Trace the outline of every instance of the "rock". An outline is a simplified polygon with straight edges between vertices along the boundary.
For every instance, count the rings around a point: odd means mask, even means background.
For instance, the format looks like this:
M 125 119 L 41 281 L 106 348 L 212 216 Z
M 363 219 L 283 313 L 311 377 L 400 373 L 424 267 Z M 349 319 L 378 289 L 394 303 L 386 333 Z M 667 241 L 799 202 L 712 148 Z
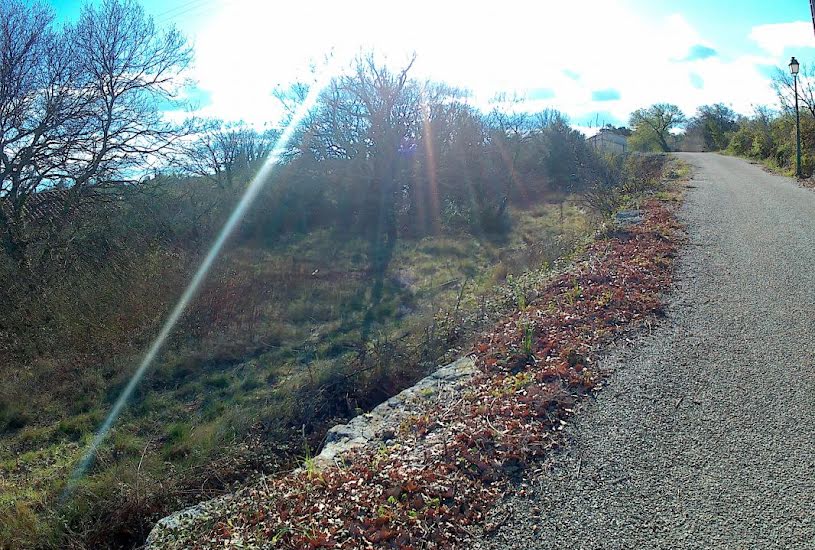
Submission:
M 625 227 L 626 226 L 642 224 L 643 218 L 643 212 L 640 210 L 624 210 L 626 211 L 621 211 L 615 214 L 614 219 L 614 223 L 619 226 Z
M 440 388 L 447 392 L 459 390 L 475 373 L 476 369 L 473 359 L 466 357 L 439 369 L 416 384 L 379 405 L 369 413 L 355 417 L 348 423 L 335 426 L 328 431 L 325 444 L 321 452 L 314 458 L 317 466 L 325 466 L 338 462 L 342 455 L 352 449 L 364 446 L 376 448 L 394 438 L 403 422 L 426 405 L 429 401 L 438 398 Z
M 218 498 L 203 502 L 170 515 L 158 521 L 149 534 L 145 543 L 145 549 L 154 549 L 161 548 L 164 544 L 173 540 L 173 533 L 178 531 L 207 515 L 212 510 L 216 510 L 221 506 L 223 502 L 232 498 L 230 494 Z

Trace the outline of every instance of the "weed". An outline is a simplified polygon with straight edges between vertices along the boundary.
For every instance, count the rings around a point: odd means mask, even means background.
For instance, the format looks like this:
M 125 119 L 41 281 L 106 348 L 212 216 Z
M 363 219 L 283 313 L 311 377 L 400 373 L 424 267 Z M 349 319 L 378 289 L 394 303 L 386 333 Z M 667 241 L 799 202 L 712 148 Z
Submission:
M 423 376 L 429 367 L 449 361 L 479 326 L 512 308 L 529 309 L 530 291 L 542 282 L 537 270 L 567 253 L 588 228 L 577 208 L 566 207 L 564 225 L 557 224 L 557 211 L 545 205 L 532 211 L 512 211 L 514 227 L 506 243 L 463 234 L 399 240 L 380 303 L 371 308 L 373 338 L 361 339 L 360 328 L 370 305 L 371 276 L 364 270 L 366 242 L 323 231 L 291 239 L 275 248 L 231 248 L 187 315 L 165 358 L 136 392 L 132 406 L 100 455 L 92 490 L 107 496 L 94 500 L 89 496 L 70 521 L 77 533 L 110 526 L 112 510 L 128 509 L 133 480 L 122 472 L 133 470 L 146 449 L 139 502 L 157 502 L 145 517 L 154 518 L 182 500 L 199 498 L 201 468 L 217 456 L 229 462 L 241 446 L 228 444 L 260 430 L 271 448 L 275 442 L 296 439 L 300 426 L 307 423 L 309 441 L 318 441 L 327 420 L 364 411 Z M 119 303 L 116 322 L 105 335 L 75 337 L 90 349 L 104 349 L 109 357 L 81 362 L 96 355 L 66 345 L 54 359 L 43 360 L 37 378 L 56 377 L 52 388 L 66 388 L 60 395 L 46 390 L 37 409 L 15 403 L 0 407 L 0 433 L 13 448 L 42 449 L 57 445 L 72 449 L 97 428 L 101 419 L 94 407 L 104 397 L 112 404 L 126 384 L 134 362 L 133 352 L 168 308 L 186 277 L 185 265 L 196 258 L 183 250 L 178 257 L 152 251 L 142 270 L 119 284 L 131 293 Z M 38 470 L 12 487 L 16 496 L 38 483 L 37 496 L 20 496 L 22 517 L 32 512 L 39 522 L 46 522 L 46 505 L 37 500 L 59 489 L 54 480 L 65 477 Z M 307 447 L 304 458 L 289 450 L 288 461 L 301 461 L 309 478 L 323 475 Z M 426 433 L 434 424 L 426 417 L 403 422 L 397 431 Z M 522 327 L 524 353 L 532 354 L 532 327 Z M 389 279 L 395 271 L 409 274 L 404 285 Z M 166 462 L 182 465 L 169 480 Z M 116 519 L 126 531 L 138 518 Z M 103 324 L 71 322 L 78 327 Z M 155 485 L 145 486 L 144 479 L 154 479 Z M 37 426 L 29 420 L 36 409 Z M 72 414 L 62 417 L 67 405 Z M 0 536 L 0 546 L 10 539 Z
M 530 357 L 533 355 L 533 346 L 532 342 L 533 338 L 533 329 L 530 323 L 527 322 L 523 324 L 523 332 L 522 351 L 525 356 Z
M 175 423 L 170 426 L 167 432 L 166 443 L 171 445 L 180 442 L 188 436 L 190 432 L 190 428 L 188 424 L 184 423 Z
M 564 295 L 568 304 L 572 306 L 579 300 L 582 294 L 582 291 L 578 282 L 574 279 L 572 287 L 565 292 Z
M 230 381 L 228 376 L 224 374 L 216 374 L 206 379 L 204 383 L 207 387 L 215 389 L 224 389 L 230 386 Z
M 285 526 L 277 530 L 270 540 L 272 547 L 276 545 L 282 540 L 284 536 L 290 533 L 290 529 Z
M 323 479 L 322 473 L 316 459 L 312 454 L 311 449 L 305 437 L 305 433 L 303 433 L 304 449 L 304 454 L 302 458 L 302 465 L 309 479 L 318 479 L 322 481 Z
M 605 307 L 609 305 L 612 301 L 614 296 L 612 290 L 605 290 L 599 298 L 598 297 L 597 303 L 599 307 Z
M 303 459 L 303 466 L 310 480 L 311 479 L 320 478 L 323 477 L 317 464 L 316 458 L 309 456 L 305 456 Z
M 526 298 L 525 294 L 522 292 L 516 291 L 516 298 L 517 304 L 519 311 L 525 311 L 527 307 Z
M 220 417 L 226 411 L 226 405 L 221 399 L 207 399 L 202 407 L 201 416 L 206 421 L 210 421 Z

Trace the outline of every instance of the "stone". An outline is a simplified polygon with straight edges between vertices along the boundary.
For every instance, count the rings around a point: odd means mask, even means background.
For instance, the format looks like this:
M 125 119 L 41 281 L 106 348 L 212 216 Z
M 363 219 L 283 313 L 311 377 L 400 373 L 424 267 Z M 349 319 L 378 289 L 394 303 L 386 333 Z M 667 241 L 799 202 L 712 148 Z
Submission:
M 643 220 L 643 212 L 640 210 L 624 210 L 626 211 L 621 211 L 615 214 L 614 219 L 615 224 L 622 227 L 641 224 Z
M 317 466 L 326 466 L 340 461 L 342 455 L 355 448 L 366 446 L 377 448 L 393 439 L 403 422 L 422 409 L 431 401 L 439 398 L 440 390 L 451 392 L 459 390 L 476 372 L 474 361 L 467 356 L 441 368 L 414 385 L 379 405 L 369 413 L 355 417 L 347 423 L 335 426 L 328 431 L 323 449 L 314 459 Z

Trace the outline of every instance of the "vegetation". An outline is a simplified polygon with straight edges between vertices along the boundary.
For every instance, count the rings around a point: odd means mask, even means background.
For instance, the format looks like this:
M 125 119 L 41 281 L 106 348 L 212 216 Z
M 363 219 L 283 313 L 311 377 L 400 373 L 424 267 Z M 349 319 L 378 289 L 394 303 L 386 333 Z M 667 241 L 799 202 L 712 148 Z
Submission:
M 772 168 L 788 175 L 795 175 L 796 153 L 796 125 L 794 112 L 784 111 L 774 111 L 760 106 L 752 116 L 741 119 L 738 130 L 731 134 L 727 152 L 757 160 Z M 802 176 L 810 177 L 815 170 L 815 119 L 807 112 L 802 112 L 800 120 L 801 128 Z
M 555 264 L 580 250 L 617 209 L 637 205 L 662 177 L 664 157 L 657 155 L 601 156 L 557 111 L 477 110 L 467 103 L 467 92 L 412 78 L 412 61 L 394 70 L 371 54 L 361 56 L 325 88 L 169 340 L 70 498 L 60 498 L 72 471 L 252 177 L 267 158 L 279 129 L 259 131 L 245 124 L 195 120 L 170 124 L 158 107 L 173 99 L 193 54 L 178 31 L 158 28 L 133 0 L 109 0 L 85 8 L 77 23 L 58 28 L 49 9 L 17 0 L 0 0 L 0 146 L 0 547 L 132 547 L 141 543 L 154 520 L 171 510 L 229 489 L 234 482 L 287 468 L 318 445 L 328 425 L 368 409 L 460 352 L 484 325 L 515 308 L 526 310 Z M 275 94 L 290 114 L 303 102 L 310 89 L 300 82 Z M 567 306 L 579 304 L 590 288 L 575 280 L 563 294 Z M 535 325 L 526 323 L 519 348 L 526 357 L 535 353 Z
M 778 95 L 780 110 L 758 105 L 750 116 L 738 114 L 722 103 L 700 106 L 692 118 L 687 119 L 675 106 L 660 104 L 636 111 L 631 118 L 633 132 L 628 143 L 632 149 L 642 151 L 676 150 L 693 151 L 720 151 L 759 161 L 769 168 L 788 175 L 795 175 L 796 151 L 796 126 L 792 77 L 779 68 L 773 79 L 773 85 Z M 809 179 L 815 172 L 815 104 L 811 103 L 815 84 L 813 69 L 804 66 L 799 76 L 799 92 L 802 165 L 802 176 Z M 684 132 L 677 132 L 681 124 Z
M 342 457 L 344 463 L 317 470 L 309 467 L 245 489 L 233 499 L 213 506 L 178 529 L 159 532 L 159 542 L 166 548 L 186 548 L 193 544 L 206 548 L 261 546 L 271 539 L 282 548 L 317 548 L 321 547 L 452 548 L 469 539 L 472 527 L 483 525 L 488 508 L 511 489 L 511 481 L 564 441 L 560 432 L 581 400 L 602 386 L 604 373 L 596 368 L 598 347 L 647 322 L 660 310 L 660 294 L 670 284 L 672 259 L 676 252 L 678 226 L 667 208 L 652 200 L 642 204 L 647 213 L 645 224 L 630 231 L 613 233 L 596 241 L 573 270 L 540 287 L 540 295 L 527 310 L 514 312 L 481 337 L 470 351 L 480 370 L 464 389 L 448 399 L 428 403 L 424 410 L 416 411 L 397 438 L 378 448 L 359 448 Z M 496 524 L 485 524 L 486 532 L 497 529 Z
M 81 109 L 62 111 L 38 83 L 27 90 L 3 88 L 0 229 L 4 234 L 0 273 L 0 547 L 129 547 L 140 543 L 154 520 L 171 510 L 229 489 L 238 480 L 283 469 L 319 443 L 326 426 L 369 408 L 457 354 L 481 325 L 519 304 L 531 302 L 550 266 L 580 248 L 603 220 L 662 174 L 652 157 L 600 158 L 560 113 L 481 112 L 466 104 L 465 92 L 411 78 L 410 64 L 395 72 L 365 55 L 326 88 L 264 189 L 99 452 L 92 467 L 67 500 L 59 500 L 68 477 L 249 180 L 266 157 L 277 134 L 210 120 L 169 127 L 159 116 L 155 102 L 168 96 L 190 53 L 179 34 L 158 29 L 134 2 L 111 0 L 85 10 L 78 24 L 54 31 L 51 14 L 39 6 L 3 0 L 3 38 L 28 37 L 3 49 L 23 53 L 3 59 L 11 75 L 30 70 L 47 80 L 65 76 L 58 91 L 99 76 L 92 62 L 115 68 L 114 96 L 85 96 Z M 287 107 L 294 108 L 308 90 L 301 84 L 277 93 Z M 96 153 L 93 160 L 70 151 L 79 142 Z M 66 61 L 65 72 L 51 73 L 58 60 Z M 77 163 L 60 162 L 56 149 Z M 134 131 L 154 141 L 131 140 Z
M 0 47 L 3 53 L 0 63 L 0 145 L 3 153 L 0 159 L 0 244 L 6 259 L 16 265 L 19 286 L 29 289 L 40 284 L 49 264 L 71 261 L 72 255 L 63 250 L 81 228 L 68 220 L 88 203 L 111 198 L 107 191 L 135 182 L 146 164 L 158 162 L 167 156 L 182 128 L 164 120 L 157 105 L 171 97 L 179 82 L 178 75 L 191 61 L 191 51 L 177 30 L 160 31 L 133 0 L 107 0 L 97 7 L 87 3 L 76 23 L 62 27 L 55 26 L 53 13 L 39 3 L 29 5 L 18 0 L 3 0 L 0 4 Z M 31 227 L 32 215 L 49 210 L 48 222 Z M 35 197 L 44 188 L 60 189 L 61 193 Z
M 714 104 L 699 107 L 695 116 L 688 121 L 685 134 L 683 138 L 683 148 L 687 150 L 716 151 L 727 149 L 732 133 L 739 128 L 739 117 L 732 109 L 723 104 Z
M 646 109 L 638 109 L 631 114 L 629 123 L 633 131 L 631 138 L 632 146 L 635 150 L 668 152 L 674 150 L 673 139 L 671 131 L 680 128 L 686 121 L 685 115 L 676 105 L 664 103 L 657 103 Z

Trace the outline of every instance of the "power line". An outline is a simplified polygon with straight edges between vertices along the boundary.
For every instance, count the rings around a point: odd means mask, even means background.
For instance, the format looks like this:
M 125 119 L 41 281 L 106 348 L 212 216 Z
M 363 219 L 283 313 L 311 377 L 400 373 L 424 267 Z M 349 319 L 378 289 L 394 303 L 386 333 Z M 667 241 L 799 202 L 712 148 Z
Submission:
M 199 15 L 216 6 L 224 7 L 228 6 L 234 2 L 234 0 L 192 0 L 183 5 L 154 16 L 155 20 L 160 20 L 164 23 L 172 23 L 176 21 L 180 18 L 188 15 L 192 16 Z M 167 16 L 168 12 L 171 15 Z M 182 11 L 176 11 L 180 9 Z
M 182 4 L 169 9 L 155 15 L 156 18 L 174 17 L 178 15 L 178 13 L 174 14 L 172 13 L 175 12 L 184 13 L 188 7 L 193 6 L 189 9 L 194 9 L 201 6 L 202 2 L 204 5 L 212 0 L 190 0 Z M 199 4 L 199 6 L 195 6 L 195 4 Z
M 165 15 L 155 17 L 162 19 L 164 23 L 171 23 L 176 21 L 185 16 L 192 16 L 201 14 L 214 7 L 218 4 L 225 5 L 228 0 L 191 0 L 191 1 L 168 12 L 165 12 Z

